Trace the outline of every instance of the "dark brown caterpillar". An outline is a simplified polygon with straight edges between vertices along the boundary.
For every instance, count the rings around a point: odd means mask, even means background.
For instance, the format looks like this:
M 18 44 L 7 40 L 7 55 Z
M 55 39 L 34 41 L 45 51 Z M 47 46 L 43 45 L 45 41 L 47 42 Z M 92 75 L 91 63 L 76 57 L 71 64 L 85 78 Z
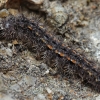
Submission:
M 89 62 L 89 60 L 80 55 L 75 51 L 68 47 L 62 46 L 64 45 L 60 42 L 56 40 L 41 26 L 34 20 L 36 19 L 27 19 L 27 18 L 23 16 L 20 16 L 16 17 L 12 16 L 8 18 L 3 20 L 2 21 L 0 25 L 0 39 L 3 40 L 13 40 L 15 39 L 23 42 L 23 44 L 27 46 L 30 50 L 36 52 L 38 58 L 44 58 L 46 63 L 50 66 L 52 67 L 56 66 L 56 67 L 59 73 L 64 75 L 68 73 L 69 72 L 73 74 L 76 74 L 81 77 L 82 81 L 85 81 L 93 86 L 99 91 L 100 91 L 100 74 L 95 68 L 91 62 Z M 72 66 L 68 67 L 68 65 L 69 64 Z M 56 62 L 56 65 L 55 64 Z

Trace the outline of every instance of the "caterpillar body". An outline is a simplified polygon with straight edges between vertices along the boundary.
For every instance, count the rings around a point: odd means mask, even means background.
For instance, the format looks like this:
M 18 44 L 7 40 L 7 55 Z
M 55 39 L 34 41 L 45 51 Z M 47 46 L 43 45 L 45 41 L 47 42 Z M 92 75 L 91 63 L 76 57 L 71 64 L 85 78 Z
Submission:
M 81 81 L 85 81 L 94 87 L 98 91 L 100 91 L 100 74 L 99 72 L 91 62 L 87 59 L 81 55 L 79 54 L 74 50 L 67 46 L 64 46 L 63 43 L 62 43 L 56 39 L 45 29 L 36 22 L 35 18 L 31 19 L 29 19 L 22 15 L 23 16 L 16 16 L 18 17 L 12 16 L 11 16 L 8 18 L 2 20 L 0 26 L 0 40 L 4 40 L 8 41 L 11 40 L 15 40 L 22 41 L 24 45 L 26 45 L 30 50 L 35 52 L 38 56 L 40 58 L 44 59 L 47 64 L 52 67 L 56 67 L 59 74 L 65 75 L 69 72 L 73 72 L 71 73 L 77 75 L 83 80 Z M 68 67 L 68 65 L 69 64 L 72 66 Z

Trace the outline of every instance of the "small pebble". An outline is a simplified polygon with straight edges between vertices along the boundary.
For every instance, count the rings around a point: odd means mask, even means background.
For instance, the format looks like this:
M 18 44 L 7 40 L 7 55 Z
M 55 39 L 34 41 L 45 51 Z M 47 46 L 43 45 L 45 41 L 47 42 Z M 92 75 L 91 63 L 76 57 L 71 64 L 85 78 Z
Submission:
M 46 90 L 49 94 L 53 92 L 52 91 L 51 89 L 47 87 Z
M 26 0 L 26 3 L 24 3 L 26 7 L 27 6 L 29 9 L 33 10 L 37 10 L 40 9 L 42 4 L 43 4 L 44 0 Z
M 34 100 L 46 100 L 45 96 L 42 94 L 38 94 L 37 97 L 34 98 Z
M 6 17 L 10 14 L 9 13 L 6 9 L 2 9 L 1 11 L 0 9 L 0 16 L 1 18 Z
M 6 54 L 11 57 L 12 57 L 12 50 L 8 48 L 6 50 Z
M 100 100 L 100 94 L 97 98 L 96 96 L 96 100 Z

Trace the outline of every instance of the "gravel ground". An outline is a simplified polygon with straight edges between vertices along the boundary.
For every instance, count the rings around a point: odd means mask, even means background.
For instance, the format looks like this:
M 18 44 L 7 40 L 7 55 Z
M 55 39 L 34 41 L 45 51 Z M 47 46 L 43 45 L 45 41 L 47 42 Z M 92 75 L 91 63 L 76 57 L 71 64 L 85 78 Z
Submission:
M 57 76 L 53 76 L 49 73 L 53 73 L 54 70 L 53 70 L 42 61 L 38 61 L 36 60 L 33 52 L 31 52 L 25 48 L 22 44 L 17 41 L 13 41 L 9 42 L 5 41 L 0 41 L 0 100 L 100 100 L 100 95 L 84 84 L 81 84 L 81 81 L 77 79 L 76 80 L 65 78 L 59 75 Z M 99 0 L 60 0 L 47 0 L 38 0 L 38 2 L 33 2 L 36 0 L 26 0 L 26 1 L 22 3 L 21 7 L 21 11 L 19 10 L 19 5 L 16 6 L 18 9 L 14 9 L 12 5 L 11 8 L 9 3 L 9 8 L 5 5 L 6 0 L 0 0 L 0 16 L 1 18 L 9 16 L 10 13 L 14 15 L 18 15 L 19 13 L 23 13 L 26 17 L 31 17 L 35 15 L 39 17 L 41 17 L 41 22 L 45 20 L 50 29 L 55 31 L 54 33 L 55 37 L 60 38 L 63 43 L 70 46 L 77 51 L 86 55 L 87 58 L 92 59 L 95 61 L 97 66 L 99 67 L 100 59 L 100 39 L 99 41 L 100 33 L 99 34 L 100 26 L 100 16 L 99 14 L 100 4 Z M 27 1 L 27 5 L 25 2 Z

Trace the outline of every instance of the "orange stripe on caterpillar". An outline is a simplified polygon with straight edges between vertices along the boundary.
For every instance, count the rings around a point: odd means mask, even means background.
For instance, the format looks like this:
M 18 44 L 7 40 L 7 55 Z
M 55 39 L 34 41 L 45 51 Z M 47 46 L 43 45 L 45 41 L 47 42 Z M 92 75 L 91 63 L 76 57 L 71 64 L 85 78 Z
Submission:
M 63 56 L 64 58 L 65 54 L 60 52 L 57 50 L 55 50 L 55 53 L 59 54 L 62 58 Z
M 53 49 L 53 47 L 52 46 L 48 44 L 47 46 L 49 49 Z
M 32 30 L 32 27 L 30 26 L 27 27 L 31 30 Z

